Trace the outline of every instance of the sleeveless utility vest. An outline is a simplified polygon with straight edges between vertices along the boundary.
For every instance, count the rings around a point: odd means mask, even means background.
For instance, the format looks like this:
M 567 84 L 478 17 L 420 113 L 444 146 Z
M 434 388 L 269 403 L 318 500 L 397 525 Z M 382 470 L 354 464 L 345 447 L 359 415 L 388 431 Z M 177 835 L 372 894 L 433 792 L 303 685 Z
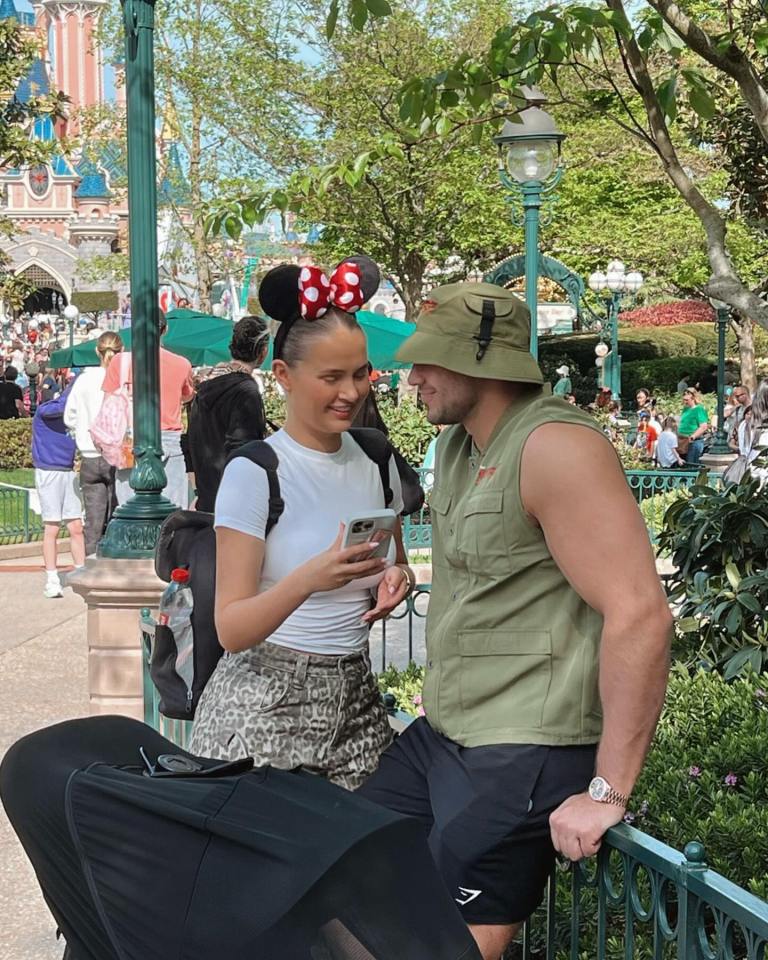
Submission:
M 603 619 L 572 588 L 552 558 L 542 532 L 526 515 L 521 501 L 519 475 L 522 450 L 532 430 L 548 422 L 575 423 L 601 432 L 592 417 L 539 389 L 514 403 L 502 416 L 484 453 L 473 455 L 472 440 L 460 425 L 447 429 L 437 446 L 436 485 L 431 496 L 433 581 L 427 624 L 427 665 L 423 697 L 426 715 L 433 729 L 464 746 L 510 743 L 563 745 L 595 743 L 600 737 L 602 717 L 598 689 L 598 654 Z

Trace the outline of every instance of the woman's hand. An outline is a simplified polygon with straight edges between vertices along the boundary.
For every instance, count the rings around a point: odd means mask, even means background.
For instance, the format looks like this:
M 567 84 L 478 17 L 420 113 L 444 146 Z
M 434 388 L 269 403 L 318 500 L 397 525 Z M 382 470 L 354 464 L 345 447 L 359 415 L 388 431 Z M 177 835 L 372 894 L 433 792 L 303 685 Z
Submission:
M 388 561 L 368 556 L 378 547 L 375 543 L 365 543 L 342 549 L 345 526 L 342 522 L 335 541 L 329 548 L 305 563 L 296 572 L 300 571 L 310 593 L 331 591 L 347 585 L 354 580 L 380 574 Z
M 385 618 L 403 601 L 410 591 L 412 584 L 411 578 L 401 565 L 389 567 L 378 587 L 376 606 L 362 617 L 362 623 L 370 625 L 376 621 Z

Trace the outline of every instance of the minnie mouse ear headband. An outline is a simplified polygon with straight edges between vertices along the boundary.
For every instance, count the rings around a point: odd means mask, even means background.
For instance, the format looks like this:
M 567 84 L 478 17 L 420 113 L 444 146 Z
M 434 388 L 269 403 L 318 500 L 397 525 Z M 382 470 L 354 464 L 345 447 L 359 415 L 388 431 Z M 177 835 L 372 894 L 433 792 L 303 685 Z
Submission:
M 376 264 L 367 256 L 359 255 L 347 258 L 338 265 L 329 277 L 319 267 L 284 264 L 270 270 L 264 278 L 259 289 L 259 300 L 264 311 L 271 317 L 281 323 L 293 322 L 301 317 L 309 321 L 320 319 L 332 307 L 348 313 L 355 313 L 375 293 L 380 283 L 380 273 Z

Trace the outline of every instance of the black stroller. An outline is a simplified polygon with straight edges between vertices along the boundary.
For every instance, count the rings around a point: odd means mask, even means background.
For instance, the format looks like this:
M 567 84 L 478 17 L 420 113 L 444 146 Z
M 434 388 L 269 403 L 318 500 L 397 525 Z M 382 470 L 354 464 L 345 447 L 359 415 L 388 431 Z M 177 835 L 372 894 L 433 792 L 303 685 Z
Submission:
M 35 868 L 45 899 L 67 942 L 67 955 L 76 960 L 479 960 L 479 952 L 431 860 L 422 826 L 417 821 L 401 817 L 309 774 L 202 760 L 182 751 L 147 726 L 125 718 L 107 717 L 71 721 L 34 733 L 11 747 L 0 769 L 0 793 L 10 819 Z

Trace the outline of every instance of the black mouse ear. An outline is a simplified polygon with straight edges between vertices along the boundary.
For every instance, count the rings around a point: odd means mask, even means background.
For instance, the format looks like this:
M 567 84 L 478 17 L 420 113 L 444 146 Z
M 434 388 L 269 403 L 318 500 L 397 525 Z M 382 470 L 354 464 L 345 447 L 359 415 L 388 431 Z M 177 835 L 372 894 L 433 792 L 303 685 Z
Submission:
M 341 263 L 353 263 L 358 266 L 361 276 L 361 289 L 366 303 L 374 295 L 380 286 L 381 278 L 380 271 L 376 263 L 369 257 L 365 255 L 356 255 L 345 258 Z
M 270 317 L 280 322 L 295 319 L 299 314 L 299 277 L 301 269 L 298 265 L 290 264 L 281 264 L 268 272 L 263 279 L 258 290 L 258 298 L 264 312 Z

